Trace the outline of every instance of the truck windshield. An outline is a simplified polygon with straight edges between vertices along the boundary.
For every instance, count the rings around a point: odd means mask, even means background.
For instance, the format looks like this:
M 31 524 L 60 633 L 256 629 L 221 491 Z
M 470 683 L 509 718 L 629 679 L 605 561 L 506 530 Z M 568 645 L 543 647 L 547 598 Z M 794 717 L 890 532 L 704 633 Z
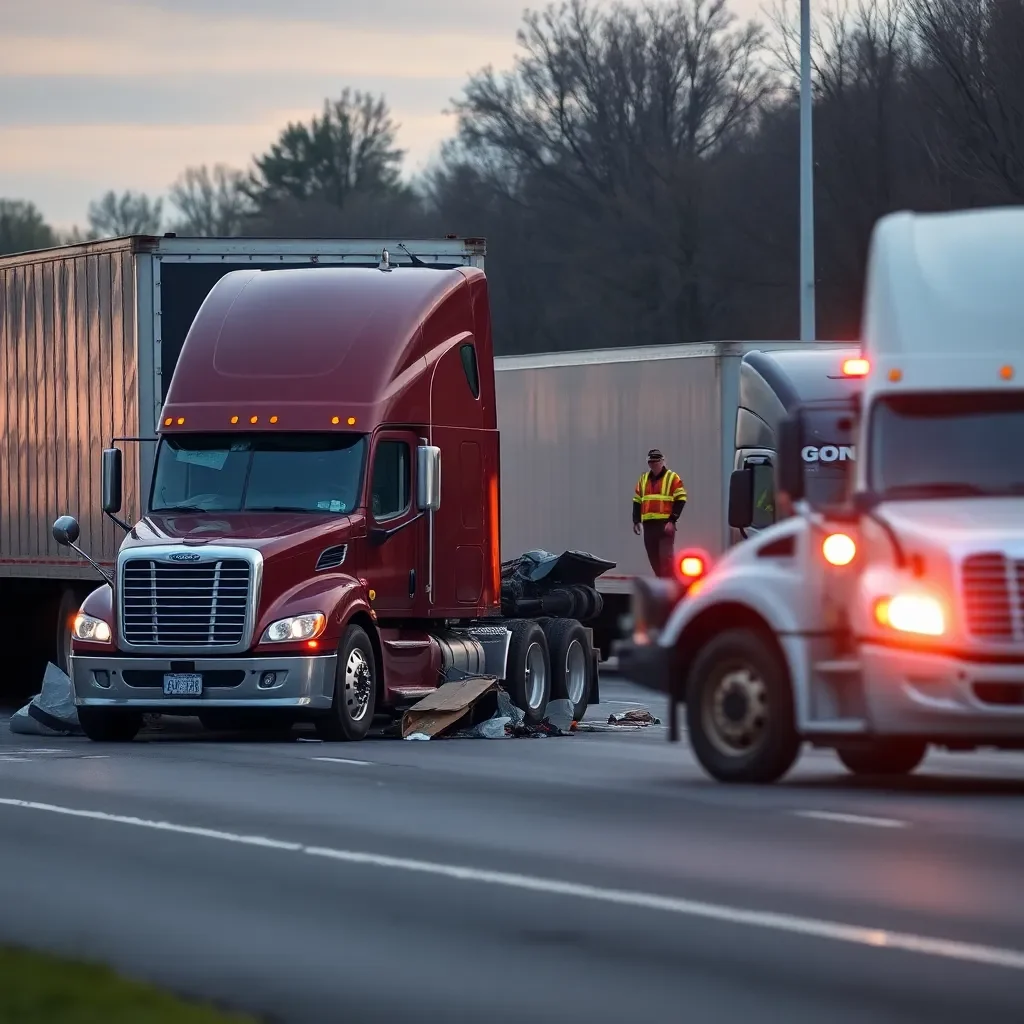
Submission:
M 195 511 L 289 511 L 332 514 L 352 512 L 358 502 L 365 451 L 365 437 L 351 434 L 249 434 L 164 436 L 158 449 L 150 504 L 152 512 Z
M 874 411 L 871 433 L 871 488 L 877 495 L 894 498 L 918 498 L 979 495 L 999 496 L 1024 494 L 1024 393 L 975 392 L 894 396 L 880 400 Z

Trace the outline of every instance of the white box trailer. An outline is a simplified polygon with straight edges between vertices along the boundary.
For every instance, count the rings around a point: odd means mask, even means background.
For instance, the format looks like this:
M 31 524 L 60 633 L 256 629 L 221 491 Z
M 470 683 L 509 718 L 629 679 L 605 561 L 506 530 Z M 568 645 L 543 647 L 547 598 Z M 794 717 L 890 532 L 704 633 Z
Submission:
M 19 696 L 37 689 L 47 659 L 66 665 L 67 622 L 96 582 L 95 571 L 80 560 L 69 559 L 50 536 L 54 518 L 68 511 L 82 522 L 82 546 L 102 563 L 112 567 L 121 536 L 100 512 L 100 452 L 115 438 L 151 438 L 187 331 L 208 291 L 224 274 L 243 268 L 272 270 L 300 266 L 377 266 L 386 248 L 394 264 L 409 263 L 409 253 L 430 266 L 484 266 L 484 239 L 333 239 L 179 238 L 169 235 L 128 237 L 0 257 L 0 610 L 12 635 L 22 638 L 0 681 L 0 696 Z M 124 444 L 124 515 L 131 520 L 141 514 L 151 471 L 153 444 Z
M 661 447 L 669 467 L 680 473 L 689 496 L 677 533 L 676 548 L 699 546 L 715 558 L 730 544 L 727 507 L 729 481 L 741 444 L 737 414 L 741 393 L 741 365 L 746 354 L 810 350 L 835 354 L 837 374 L 843 355 L 857 351 L 849 342 L 822 342 L 806 345 L 790 341 L 686 344 L 498 358 L 496 364 L 498 422 L 501 440 L 503 561 L 537 547 L 557 553 L 575 548 L 615 562 L 616 567 L 597 580 L 607 609 L 595 627 L 595 642 L 607 653 L 621 617 L 626 611 L 634 577 L 652 575 L 641 538 L 632 533 L 631 498 L 651 447 Z M 758 407 L 766 401 L 782 410 L 790 401 L 783 392 L 820 389 L 818 379 L 804 381 L 786 365 L 784 382 L 768 380 L 761 396 L 755 387 L 743 404 Z

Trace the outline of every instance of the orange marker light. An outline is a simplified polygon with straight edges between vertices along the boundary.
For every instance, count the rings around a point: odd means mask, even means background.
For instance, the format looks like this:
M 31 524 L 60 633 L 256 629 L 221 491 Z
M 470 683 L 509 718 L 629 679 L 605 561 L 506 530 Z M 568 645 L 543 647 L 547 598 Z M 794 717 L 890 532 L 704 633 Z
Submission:
M 888 377 L 890 381 L 895 383 L 901 381 L 903 377 L 902 369 L 894 368 L 889 371 Z
M 869 361 L 863 358 L 846 359 L 843 364 L 842 371 L 845 376 L 856 377 L 864 377 L 869 373 L 870 367 Z
M 336 416 L 333 416 L 331 422 L 334 425 L 338 425 L 340 422 L 340 417 Z
M 834 533 L 826 537 L 822 545 L 822 553 L 827 562 L 835 566 L 844 566 L 851 563 L 856 554 L 856 546 L 853 540 L 848 535 L 841 533 Z
M 177 425 L 184 425 L 185 421 L 185 417 L 179 417 L 177 420 Z
M 1014 373 L 1013 367 L 1009 365 L 1004 365 L 1000 370 L 1000 377 L 1004 380 L 1009 380 L 1013 379 Z
M 258 421 L 258 417 L 253 415 L 250 419 L 250 423 L 255 425 Z
M 230 419 L 231 424 L 237 424 L 240 418 L 236 415 L 231 417 L 231 421 Z
M 275 425 L 278 421 L 278 417 L 273 415 L 270 419 L 270 423 Z
M 167 417 L 164 422 L 164 426 L 168 426 L 172 425 L 173 421 L 172 417 Z
M 317 640 L 308 640 L 306 646 L 310 649 L 316 649 L 319 645 Z
M 356 421 L 355 417 L 349 417 L 346 423 L 350 426 L 354 426 L 356 422 Z

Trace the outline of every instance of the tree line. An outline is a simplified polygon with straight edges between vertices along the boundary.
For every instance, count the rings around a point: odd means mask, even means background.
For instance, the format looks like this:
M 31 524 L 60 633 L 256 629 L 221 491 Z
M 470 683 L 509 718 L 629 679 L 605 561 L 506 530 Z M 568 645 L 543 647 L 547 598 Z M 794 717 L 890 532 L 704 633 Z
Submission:
M 638 9 L 568 0 L 523 16 L 517 61 L 508 73 L 486 68 L 471 76 L 453 106 L 458 126 L 433 169 L 411 182 L 404 180 L 397 127 L 385 98 L 346 89 L 306 123 L 290 123 L 247 171 L 219 165 L 186 169 L 169 190 L 170 217 L 158 197 L 110 192 L 90 205 L 88 238 L 173 229 L 181 235 L 344 236 L 485 235 L 497 348 L 505 354 L 727 339 L 792 339 L 798 335 L 798 45 L 796 0 L 780 0 L 764 23 L 738 23 L 725 0 L 671 0 Z M 1024 0 L 863 0 L 816 13 L 813 53 L 817 336 L 837 340 L 857 337 L 868 239 L 877 218 L 896 209 L 937 210 L 1024 203 Z M 0 200 L 0 252 L 61 242 L 31 204 Z

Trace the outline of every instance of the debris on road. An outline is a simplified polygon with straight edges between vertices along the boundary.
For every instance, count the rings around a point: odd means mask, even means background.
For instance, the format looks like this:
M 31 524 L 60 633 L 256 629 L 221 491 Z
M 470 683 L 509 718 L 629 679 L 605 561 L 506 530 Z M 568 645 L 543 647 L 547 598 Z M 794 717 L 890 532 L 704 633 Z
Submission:
M 75 704 L 71 679 L 56 665 L 49 663 L 45 672 L 40 693 L 13 715 L 10 721 L 10 728 L 13 733 L 40 736 L 82 736 L 83 732 L 80 725 Z
M 608 725 L 634 725 L 640 727 L 645 727 L 649 725 L 657 725 L 661 724 L 659 719 L 655 718 L 647 709 L 638 708 L 623 712 L 611 714 L 608 719 Z
M 429 739 L 456 725 L 469 715 L 485 696 L 498 693 L 498 682 L 495 676 L 474 676 L 459 680 L 447 682 L 407 710 L 403 716 L 401 730 L 403 738 L 408 739 L 415 735 L 422 734 Z

